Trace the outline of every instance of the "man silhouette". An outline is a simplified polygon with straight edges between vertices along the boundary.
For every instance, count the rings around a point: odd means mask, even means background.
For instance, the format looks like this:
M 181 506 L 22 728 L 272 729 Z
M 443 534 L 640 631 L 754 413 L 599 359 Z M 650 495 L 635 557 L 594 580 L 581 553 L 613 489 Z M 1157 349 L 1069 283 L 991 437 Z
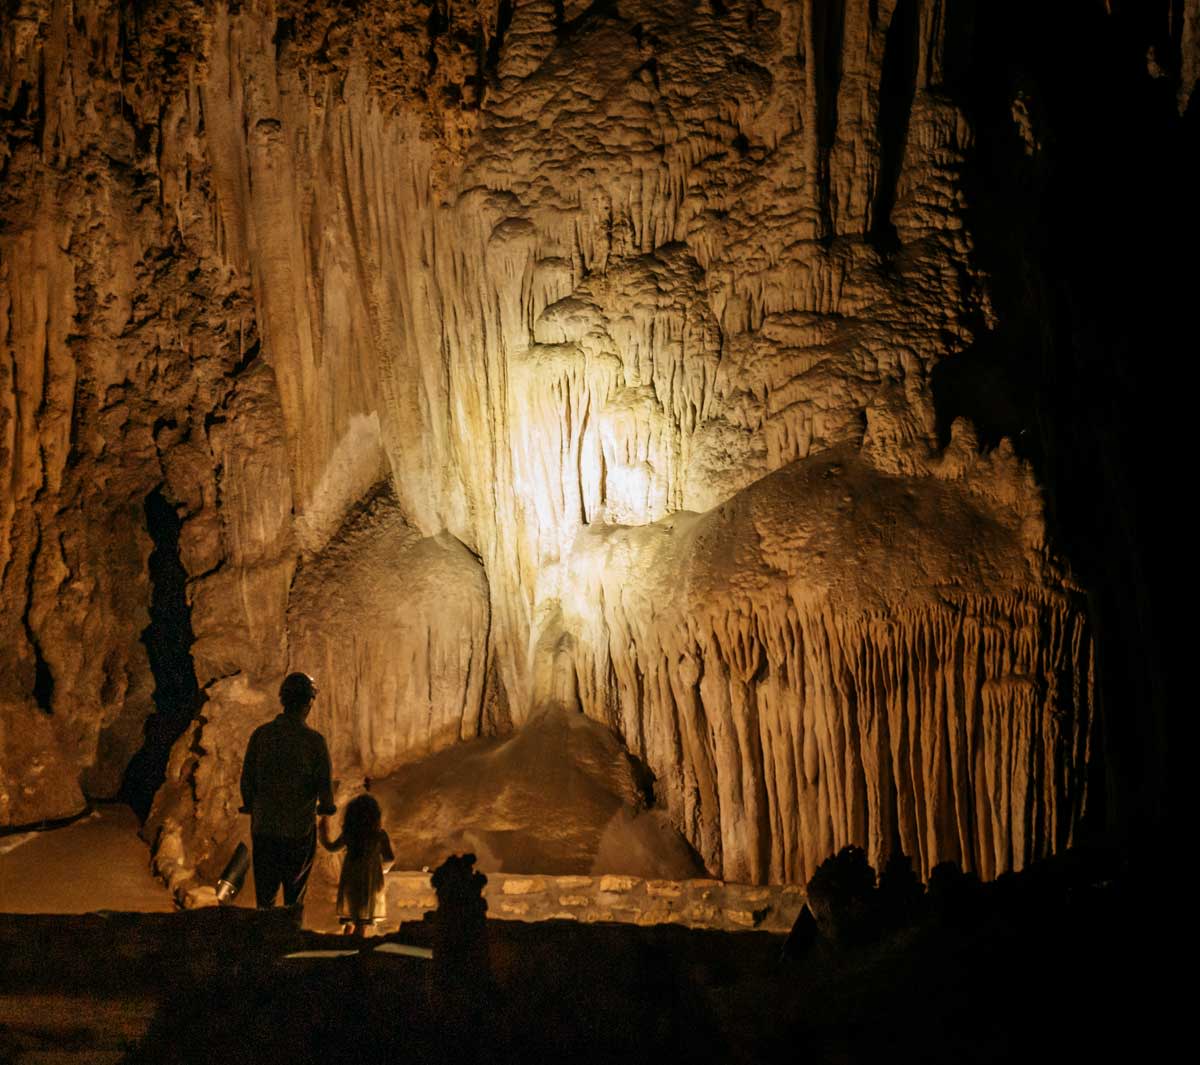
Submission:
M 271 907 L 282 885 L 284 905 L 302 904 L 315 853 L 317 836 L 313 809 L 323 820 L 337 811 L 332 798 L 331 762 L 324 736 L 304 724 L 318 691 L 309 675 L 297 671 L 285 677 L 278 694 L 284 711 L 252 733 L 245 754 L 241 778 L 242 811 L 251 815 L 253 870 L 258 907 Z

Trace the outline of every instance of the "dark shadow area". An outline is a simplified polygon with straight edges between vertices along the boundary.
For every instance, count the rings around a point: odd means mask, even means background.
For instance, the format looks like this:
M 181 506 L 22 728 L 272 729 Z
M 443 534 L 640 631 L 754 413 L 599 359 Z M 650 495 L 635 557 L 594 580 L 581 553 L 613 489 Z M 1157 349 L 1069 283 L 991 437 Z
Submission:
M 1032 462 L 1038 470 L 1044 465 L 1045 457 L 1041 435 L 1038 431 L 1038 396 L 1034 390 L 1020 387 L 1009 364 L 1014 357 L 1005 335 L 1011 331 L 1005 328 L 989 331 L 981 331 L 971 346 L 938 364 L 932 370 L 930 384 L 937 416 L 936 427 L 939 448 L 950 442 L 953 419 L 965 415 L 974 424 L 981 449 L 988 452 L 1007 436 L 1018 455 Z
M 511 24 L 514 8 L 513 0 L 499 0 L 494 31 L 491 39 L 481 59 L 480 80 L 485 83 L 496 78 L 499 65 L 500 50 L 507 32 Z
M 30 642 L 35 658 L 35 669 L 33 695 L 38 706 L 46 715 L 53 715 L 53 703 L 54 681 L 52 672 L 41 651 L 39 642 L 31 637 Z
M 67 827 L 89 816 L 94 809 L 90 801 L 77 813 L 58 818 L 50 818 L 24 824 L 0 826 L 0 838 L 8 836 L 18 835 L 33 831 L 48 831 Z
M 1181 547 L 1173 533 L 1179 496 L 1176 456 L 1185 453 L 1182 366 L 1196 346 L 1190 318 L 1194 289 L 1200 139 L 1195 102 L 1187 116 L 1178 115 L 1174 79 L 1147 62 L 1150 49 L 1169 66 L 1178 51 L 1166 2 L 1101 6 L 1080 0 L 1050 5 L 1023 0 L 1011 5 L 975 4 L 968 57 L 945 87 L 967 109 L 977 140 L 964 176 L 977 265 L 986 273 L 997 320 L 991 332 L 980 319 L 974 346 L 938 367 L 932 380 L 942 440 L 955 416 L 971 417 L 986 448 L 1008 435 L 1045 487 L 1051 540 L 1088 594 L 1096 641 L 1103 742 L 1094 764 L 1091 821 L 1139 847 L 1162 837 L 1168 808 L 1167 713 L 1170 663 L 1168 590 Z
M 25 635 L 34 657 L 33 695 L 38 708 L 46 715 L 53 715 L 54 676 L 43 654 L 38 636 L 34 630 L 31 617 L 34 599 L 34 586 L 41 547 L 41 535 L 39 531 L 30 561 L 26 578 L 25 608 L 22 620 Z
M 827 240 L 833 240 L 834 232 L 830 199 L 832 183 L 829 179 L 829 160 L 836 137 L 838 118 L 838 98 L 842 77 L 842 55 L 845 25 L 845 5 L 843 0 L 814 0 L 811 7 L 813 46 L 815 54 L 806 60 L 817 64 L 817 130 L 819 167 L 818 186 L 820 190 L 820 206 L 823 234 Z
M 0 1051 L 22 1052 L 33 1037 L 87 1039 L 72 1026 L 97 994 L 100 971 L 106 999 L 146 1004 L 147 1017 L 125 1060 L 130 1063 L 385 1062 L 561 1062 L 873 1065 L 881 1061 L 984 1065 L 1026 1061 L 1151 1061 L 1163 1058 L 1174 1033 L 1158 1020 L 1166 1008 L 1166 972 L 1153 961 L 1174 914 L 1150 903 L 1161 896 L 1160 864 L 1134 871 L 1111 854 L 1076 852 L 986 885 L 945 867 L 921 900 L 909 880 L 876 890 L 892 919 L 868 937 L 843 920 L 832 937 L 809 921 L 803 951 L 785 951 L 783 935 L 702 931 L 670 926 L 459 920 L 464 942 L 448 947 L 436 914 L 388 936 L 362 942 L 298 931 L 288 911 L 213 909 L 165 915 L 0 918 L 0 1005 L 52 994 L 64 1013 L 0 1030 Z M 864 892 L 840 875 L 826 885 L 824 909 L 852 906 Z M 432 961 L 380 951 L 396 942 L 434 949 Z M 285 958 L 294 950 L 346 950 L 345 957 Z
M 882 253 L 891 253 L 898 249 L 898 238 L 890 217 L 895 202 L 898 180 L 906 144 L 917 73 L 918 53 L 916 0 L 899 0 L 887 30 L 881 76 L 878 125 L 880 152 L 880 167 L 869 238 Z
M 186 593 L 187 575 L 179 556 L 180 519 L 172 505 L 157 487 L 145 500 L 146 527 L 155 545 L 148 562 L 151 589 L 150 622 L 141 636 L 156 684 L 154 694 L 155 712 L 146 719 L 143 745 L 130 761 L 125 771 L 120 798 L 131 806 L 142 821 L 146 819 L 155 793 L 162 784 L 171 747 L 195 716 L 204 700 L 198 684 L 190 649 L 195 640 Z

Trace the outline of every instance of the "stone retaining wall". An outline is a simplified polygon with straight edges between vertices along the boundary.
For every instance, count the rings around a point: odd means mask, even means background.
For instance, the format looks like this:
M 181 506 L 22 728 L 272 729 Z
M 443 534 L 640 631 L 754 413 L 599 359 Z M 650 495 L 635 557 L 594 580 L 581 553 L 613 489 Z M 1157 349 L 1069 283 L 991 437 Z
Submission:
M 490 918 L 527 921 L 562 919 L 588 922 L 611 921 L 640 924 L 675 923 L 690 927 L 726 930 L 758 930 L 782 933 L 788 932 L 806 899 L 801 885 L 752 886 L 709 879 L 683 880 L 647 880 L 629 875 L 563 876 L 490 873 L 484 892 Z M 388 924 L 419 919 L 438 905 L 428 872 L 393 871 L 386 876 Z

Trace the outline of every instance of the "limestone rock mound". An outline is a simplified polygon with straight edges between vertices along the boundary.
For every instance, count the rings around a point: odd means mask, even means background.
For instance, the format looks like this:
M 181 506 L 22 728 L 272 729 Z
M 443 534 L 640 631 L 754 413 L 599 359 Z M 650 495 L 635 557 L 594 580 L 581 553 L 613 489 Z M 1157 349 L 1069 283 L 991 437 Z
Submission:
M 553 707 L 511 736 L 457 746 L 401 768 L 389 778 L 372 782 L 372 792 L 380 800 L 400 868 L 435 868 L 448 853 L 474 852 L 483 871 L 531 872 L 561 875 L 614 873 L 656 878 L 686 878 L 703 874 L 703 864 L 661 811 L 646 808 L 647 797 L 625 749 L 607 729 L 580 714 Z

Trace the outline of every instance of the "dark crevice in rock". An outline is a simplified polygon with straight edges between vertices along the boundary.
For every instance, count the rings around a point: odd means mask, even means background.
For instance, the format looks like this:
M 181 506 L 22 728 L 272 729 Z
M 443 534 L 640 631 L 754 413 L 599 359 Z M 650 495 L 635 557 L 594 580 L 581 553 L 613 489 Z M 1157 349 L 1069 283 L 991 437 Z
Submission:
M 17 89 L 12 106 L 7 108 L 0 106 L 0 123 L 7 124 L 19 124 L 25 120 L 29 112 L 29 83 L 21 82 Z
M 180 519 L 174 507 L 158 487 L 145 498 L 147 529 L 155 545 L 148 562 L 151 587 L 150 622 L 141 636 L 156 684 L 154 694 L 155 712 L 146 720 L 143 747 L 132 757 L 124 776 L 121 796 L 144 821 L 148 813 L 155 793 L 162 783 L 171 747 L 191 722 L 205 699 L 197 682 L 191 649 L 194 639 L 186 593 L 187 575 L 179 556 Z
M 595 0 L 592 4 L 574 18 L 564 22 L 559 32 L 560 38 L 565 41 L 578 36 L 585 28 L 602 19 L 620 20 L 621 16 L 615 0 Z M 644 40 L 652 42 L 652 35 L 646 33 L 641 23 L 631 27 L 631 32 L 640 48 Z
M 272 40 L 277 49 L 281 51 L 296 38 L 296 25 L 294 15 L 278 18 Z
M 878 132 L 880 155 L 878 182 L 872 207 L 869 238 L 882 252 L 893 252 L 899 247 L 896 232 L 891 220 L 907 138 L 918 68 L 918 32 L 916 0 L 900 0 L 887 30 L 881 75 Z
M 512 0 L 501 0 L 497 12 L 495 29 L 486 51 L 483 72 L 487 79 L 494 78 L 498 69 L 500 52 L 505 37 L 511 24 L 514 11 L 514 5 Z
M 829 161 L 838 126 L 838 97 L 842 75 L 842 57 L 845 22 L 845 7 L 841 0 L 815 0 L 812 7 L 815 56 L 811 58 L 818 63 L 817 133 L 819 144 L 820 173 L 819 177 L 820 205 L 823 232 L 829 240 L 835 235 L 832 214 L 831 193 L 832 183 L 829 179 Z
M 949 443 L 952 423 L 959 416 L 967 416 L 975 427 L 980 448 L 986 452 L 997 446 L 1003 438 L 1009 438 L 1017 454 L 1040 467 L 1043 457 L 1037 430 L 1036 398 L 1030 390 L 1021 388 L 1005 361 L 1009 351 L 1004 330 L 989 330 L 981 324 L 975 342 L 968 348 L 935 366 L 929 377 L 935 410 L 938 445 L 943 448 Z
M 40 146 L 44 143 L 44 134 L 47 110 L 46 105 L 45 67 L 39 67 L 37 87 L 37 106 L 33 124 L 33 141 Z
M 47 715 L 53 715 L 54 678 L 48 663 L 44 658 L 38 638 L 32 626 L 31 615 L 34 593 L 34 585 L 37 562 L 41 547 L 41 537 L 40 530 L 30 560 L 27 578 L 25 610 L 22 617 L 22 621 L 26 636 L 34 656 L 34 675 L 33 696 L 40 710 Z
M 238 377 L 255 363 L 261 351 L 261 341 L 256 337 L 253 342 L 247 347 L 236 364 L 231 369 L 228 375 L 231 380 Z
M 53 699 L 54 683 L 53 676 L 48 664 L 42 654 L 38 644 L 35 639 L 32 643 L 35 655 L 35 680 L 33 693 L 39 707 L 44 712 L 50 716 L 53 712 L 52 703 Z
M 30 832 L 52 831 L 57 829 L 64 828 L 89 816 L 95 808 L 93 803 L 89 801 L 78 812 L 57 818 L 47 818 L 27 823 L 14 825 L 0 825 L 0 838 L 9 837 Z
M 448 30 L 450 26 L 450 16 L 448 8 L 444 11 L 436 0 L 435 0 L 431 5 L 427 23 L 427 30 L 429 43 L 426 55 L 430 77 L 436 72 L 439 60 L 437 50 L 437 42 Z

